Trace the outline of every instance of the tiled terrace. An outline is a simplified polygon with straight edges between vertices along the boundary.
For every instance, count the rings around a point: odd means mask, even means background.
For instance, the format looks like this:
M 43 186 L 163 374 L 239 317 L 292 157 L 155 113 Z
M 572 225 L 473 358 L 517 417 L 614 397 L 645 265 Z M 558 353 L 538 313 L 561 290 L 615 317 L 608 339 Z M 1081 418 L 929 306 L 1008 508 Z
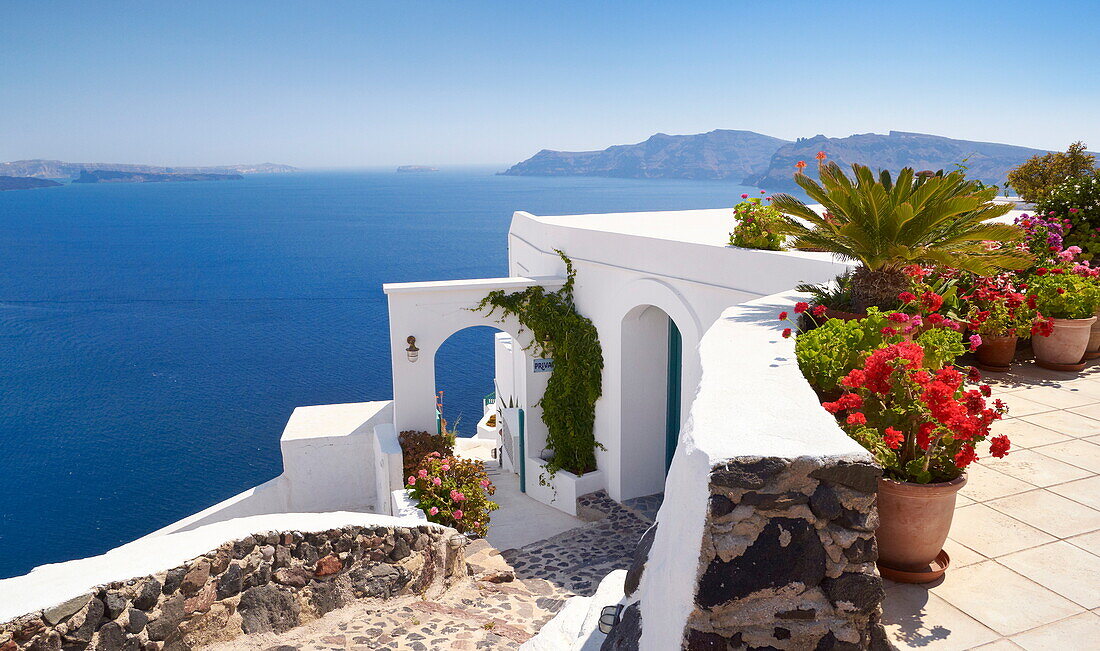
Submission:
M 888 582 L 884 611 L 887 628 L 899 648 L 956 650 L 976 648 L 992 650 L 1100 649 L 1100 363 L 1077 375 L 1047 371 L 1027 362 L 1016 365 L 1010 374 L 987 374 L 996 396 L 1010 406 L 1010 417 L 997 424 L 995 432 L 1009 435 L 1014 449 L 1000 461 L 981 452 L 982 461 L 970 467 L 968 484 L 960 491 L 950 539 L 945 547 L 951 557 L 951 566 L 942 581 L 922 586 Z

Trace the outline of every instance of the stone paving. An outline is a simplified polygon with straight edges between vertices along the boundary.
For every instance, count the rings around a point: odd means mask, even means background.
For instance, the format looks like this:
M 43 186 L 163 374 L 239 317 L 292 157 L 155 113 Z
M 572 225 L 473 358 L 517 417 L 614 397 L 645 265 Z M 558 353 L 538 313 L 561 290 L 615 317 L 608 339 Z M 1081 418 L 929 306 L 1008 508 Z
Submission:
M 1002 460 L 990 458 L 986 449 L 979 452 L 983 460 L 971 466 L 967 485 L 960 491 L 950 537 L 944 549 L 951 555 L 951 565 L 942 581 L 922 586 L 888 582 L 883 621 L 899 648 L 956 650 L 978 648 L 991 651 L 1060 649 L 1100 649 L 1100 364 L 1093 364 L 1080 375 L 1043 370 L 1029 363 L 1018 363 L 1009 374 L 986 374 L 996 397 L 1008 404 L 1010 417 L 995 425 L 995 432 L 1009 435 L 1013 451 Z
M 653 521 L 647 513 L 655 513 L 660 503 L 660 495 L 635 499 L 634 503 L 641 511 L 616 503 L 602 491 L 579 498 L 578 508 L 589 522 L 548 539 L 499 553 L 484 541 L 475 541 L 466 550 L 473 576 L 432 600 L 411 596 L 385 601 L 363 600 L 278 636 L 274 634 L 243 636 L 227 643 L 207 648 L 222 651 L 319 651 L 393 649 L 421 651 L 491 649 L 514 649 L 532 636 L 561 609 L 568 597 L 593 594 L 600 580 L 614 569 L 627 569 L 636 543 Z M 514 573 L 515 580 L 499 582 L 478 579 L 500 574 L 502 569 Z

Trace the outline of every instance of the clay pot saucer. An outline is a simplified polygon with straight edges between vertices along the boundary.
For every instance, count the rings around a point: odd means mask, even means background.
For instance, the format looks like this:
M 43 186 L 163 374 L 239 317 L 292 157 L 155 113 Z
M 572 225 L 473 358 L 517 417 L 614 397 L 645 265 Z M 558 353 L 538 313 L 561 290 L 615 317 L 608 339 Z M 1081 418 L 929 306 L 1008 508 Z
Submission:
M 1050 370 L 1068 372 L 1081 372 L 1085 367 L 1084 361 L 1074 364 L 1060 364 L 1036 358 L 1035 363 L 1039 366 Z
M 942 577 L 950 565 L 950 558 L 946 551 L 941 550 L 935 559 L 924 569 L 917 571 L 909 571 L 890 568 L 878 562 L 878 568 L 882 577 L 901 583 L 921 584 L 935 581 Z
M 1008 372 L 1012 369 L 1010 365 L 999 366 L 997 365 L 991 365 L 978 361 L 974 361 L 973 365 L 985 371 L 991 372 L 1002 373 Z

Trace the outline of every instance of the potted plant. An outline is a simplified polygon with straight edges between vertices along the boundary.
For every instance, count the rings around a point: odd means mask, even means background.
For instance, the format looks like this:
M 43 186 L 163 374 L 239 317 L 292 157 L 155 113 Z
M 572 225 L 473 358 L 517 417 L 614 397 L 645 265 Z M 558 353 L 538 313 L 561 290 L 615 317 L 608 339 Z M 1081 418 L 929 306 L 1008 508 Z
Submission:
M 819 165 L 820 185 L 801 172 L 793 177 L 806 194 L 825 208 L 821 214 L 789 194 L 774 194 L 772 203 L 784 216 L 776 226 L 777 232 L 791 237 L 789 244 L 796 248 L 811 247 L 860 263 L 852 278 L 852 311 L 859 312 L 873 306 L 889 309 L 895 305 L 899 294 L 909 289 L 910 280 L 903 271 L 909 265 L 941 264 L 985 276 L 1003 269 L 1023 269 L 1030 265 L 1031 256 L 1026 251 L 1011 245 L 1023 240 L 1023 231 L 1017 226 L 988 222 L 1011 211 L 1012 205 L 994 204 L 997 187 L 983 188 L 960 173 L 916 175 L 911 167 L 900 170 L 895 181 L 887 170 L 876 178 L 867 166 L 853 164 L 854 179 L 849 178 L 834 162 Z M 990 247 L 989 241 L 1000 242 L 1008 246 Z
M 1019 334 L 1041 334 L 1050 330 L 1051 322 L 1036 311 L 1036 298 L 1014 291 L 1011 274 L 1003 274 L 996 277 L 977 279 L 970 293 L 964 297 L 968 307 L 968 328 L 980 337 L 981 343 L 975 351 L 978 366 L 984 370 L 999 372 L 1008 371 L 1014 358 Z
M 848 434 L 872 453 L 883 468 L 877 500 L 880 523 L 877 533 L 880 572 L 886 577 L 905 582 L 924 583 L 941 577 L 950 560 L 941 548 L 950 530 L 956 494 L 966 482 L 965 468 L 978 458 L 976 445 L 990 436 L 990 426 L 1007 411 L 999 400 L 991 407 L 985 402 L 991 391 L 986 384 L 966 389 L 966 381 L 979 381 L 976 369 L 966 375 L 949 363 L 936 370 L 928 369 L 929 352 L 942 361 L 961 351 L 961 334 L 941 328 L 925 334 L 942 338 L 938 343 L 926 338 L 924 345 L 914 341 L 894 342 L 869 354 L 860 368 L 851 370 L 840 382 L 848 390 L 835 401 L 823 403 L 823 407 L 835 415 Z M 1004 435 L 993 437 L 990 446 L 992 456 L 1003 457 L 1011 445 Z M 948 346 L 946 350 L 931 350 L 937 346 Z
M 773 206 L 765 203 L 771 201 L 771 197 L 751 197 L 747 194 L 741 194 L 743 201 L 734 206 L 735 225 L 730 237 L 730 245 L 745 248 L 778 251 L 782 249 L 783 237 L 774 228 L 781 216 L 778 210 Z
M 484 537 L 488 532 L 491 511 L 498 509 L 499 505 L 489 499 L 495 492 L 495 487 L 488 478 L 482 462 L 443 455 L 438 452 L 431 452 L 422 459 L 417 470 L 406 478 L 406 489 L 430 521 L 454 528 L 458 531 L 474 537 Z
M 1096 314 L 1099 295 L 1097 277 L 1074 272 L 1074 266 L 1065 265 L 1038 268 L 1029 280 L 1028 295 L 1034 298 L 1036 308 L 1043 314 L 1052 318 L 1052 326 L 1045 335 L 1033 337 L 1032 344 L 1037 364 L 1046 368 L 1071 371 L 1083 369 L 1083 359 L 1088 346 L 1092 328 L 1097 319 Z

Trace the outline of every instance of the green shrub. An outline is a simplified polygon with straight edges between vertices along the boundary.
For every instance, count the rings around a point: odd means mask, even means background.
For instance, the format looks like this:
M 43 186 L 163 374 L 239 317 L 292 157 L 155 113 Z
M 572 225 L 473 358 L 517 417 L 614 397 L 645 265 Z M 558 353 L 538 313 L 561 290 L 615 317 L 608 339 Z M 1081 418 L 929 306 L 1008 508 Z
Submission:
M 870 308 L 865 319 L 847 321 L 831 318 L 815 329 L 800 333 L 795 341 L 796 355 L 805 378 L 817 390 L 826 394 L 837 391 L 839 379 L 863 363 L 863 359 L 873 350 L 881 346 L 884 341 L 883 328 L 888 327 L 889 321 L 875 308 Z
M 1086 146 L 1081 141 L 1071 144 L 1066 153 L 1055 152 L 1034 156 L 1017 168 L 1010 171 L 1008 175 L 1008 183 L 1022 199 L 1034 203 L 1042 202 L 1054 188 L 1068 180 L 1096 175 L 1097 171 L 1094 167 L 1095 157 L 1085 152 Z
M 748 198 L 748 194 L 743 194 L 742 198 L 747 199 L 734 206 L 735 225 L 730 237 L 730 244 L 737 247 L 777 251 L 782 249 L 784 237 L 775 231 L 775 226 L 781 219 L 781 215 L 775 206 L 764 204 L 764 200 L 758 197 Z M 765 199 L 770 201 L 770 196 Z
M 424 431 L 410 431 L 402 431 L 399 435 L 399 440 L 403 457 L 403 476 L 409 476 L 415 474 L 420 467 L 424 458 L 433 453 L 443 456 L 452 456 L 455 442 L 454 433 L 445 431 L 441 434 L 434 434 Z
M 406 478 L 407 487 L 412 497 L 418 501 L 419 508 L 424 511 L 429 521 L 452 527 L 460 532 L 473 534 L 483 537 L 487 535 L 491 513 L 500 506 L 488 498 L 495 494 L 495 486 L 490 482 L 481 462 L 442 455 L 435 451 L 423 458 L 419 468 Z
M 1039 268 L 1029 280 L 1028 295 L 1035 297 L 1035 307 L 1044 316 L 1059 319 L 1084 319 L 1093 316 L 1100 301 L 1100 289 L 1097 278 L 1082 276 L 1060 267 L 1050 269 Z

